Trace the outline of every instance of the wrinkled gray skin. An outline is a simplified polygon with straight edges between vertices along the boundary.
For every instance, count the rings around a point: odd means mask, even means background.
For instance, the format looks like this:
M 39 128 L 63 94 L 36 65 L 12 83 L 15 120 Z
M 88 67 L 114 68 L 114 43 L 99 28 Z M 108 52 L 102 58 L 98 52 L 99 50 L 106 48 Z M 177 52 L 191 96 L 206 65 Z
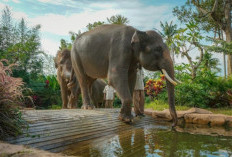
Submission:
M 109 84 L 114 87 L 122 102 L 122 105 L 119 117 L 122 121 L 131 122 L 133 118 L 131 111 L 132 95 L 135 84 L 137 63 L 141 64 L 146 70 L 155 71 L 165 69 L 171 78 L 174 79 L 174 72 L 173 63 L 170 56 L 169 50 L 158 33 L 154 31 L 147 31 L 145 32 L 139 31 L 130 26 L 120 25 L 102 25 L 88 32 L 86 32 L 79 36 L 74 43 L 71 53 L 72 65 L 80 84 L 83 98 L 83 108 L 88 109 L 92 109 L 94 105 L 90 103 L 90 98 L 88 94 L 94 80 L 98 78 L 108 78 Z M 169 108 L 173 121 L 173 126 L 177 125 L 177 117 L 174 102 L 174 86 L 167 80 L 167 85 L 169 101 Z

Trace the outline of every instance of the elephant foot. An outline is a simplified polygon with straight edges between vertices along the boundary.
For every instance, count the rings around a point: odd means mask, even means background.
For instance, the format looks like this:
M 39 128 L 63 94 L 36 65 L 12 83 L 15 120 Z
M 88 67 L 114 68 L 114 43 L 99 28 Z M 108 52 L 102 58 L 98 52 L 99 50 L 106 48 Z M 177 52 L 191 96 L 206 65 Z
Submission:
M 88 110 L 86 109 L 91 110 L 95 108 L 93 105 L 82 105 L 81 109 Z
M 118 118 L 122 121 L 128 123 L 134 122 L 133 121 L 133 115 L 131 113 L 131 105 L 127 104 L 124 105 L 123 104 Z
M 132 123 L 133 121 L 133 117 L 130 113 L 130 115 L 120 113 L 118 118 L 120 118 L 118 119 L 126 123 Z
M 136 114 L 136 117 L 143 118 L 141 117 L 145 117 L 145 115 L 141 113 L 140 114 Z

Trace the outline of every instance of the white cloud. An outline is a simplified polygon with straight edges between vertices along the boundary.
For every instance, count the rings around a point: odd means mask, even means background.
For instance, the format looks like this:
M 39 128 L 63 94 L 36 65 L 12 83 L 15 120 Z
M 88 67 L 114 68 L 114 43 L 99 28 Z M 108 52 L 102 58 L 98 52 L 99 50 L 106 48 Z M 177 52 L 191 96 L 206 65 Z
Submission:
M 50 3 L 54 0 L 38 0 L 39 2 L 46 3 Z
M 42 47 L 42 51 L 43 49 L 45 53 L 46 51 L 46 53 L 51 55 L 54 56 L 56 55 L 57 51 L 59 48 L 59 42 L 56 42 L 52 40 L 44 38 L 42 38 L 41 41 Z
M 162 6 L 145 6 L 138 2 L 137 0 L 132 3 L 127 1 L 123 1 L 119 3 L 91 3 L 90 5 L 83 7 L 84 11 L 80 13 L 74 13 L 69 15 L 49 14 L 44 15 L 36 17 L 29 21 L 34 25 L 41 24 L 42 28 L 42 31 L 51 33 L 59 35 L 68 35 L 68 32 L 71 31 L 77 32 L 79 30 L 84 30 L 88 23 L 92 23 L 96 21 L 106 21 L 106 18 L 116 14 L 121 14 L 126 17 L 130 20 L 129 24 L 137 28 L 141 28 L 145 30 L 152 29 L 159 26 L 159 20 L 163 20 L 167 21 L 173 17 L 167 14 L 167 10 L 170 10 L 171 7 L 166 5 Z M 45 3 L 55 3 L 54 1 L 46 0 L 37 0 Z M 60 4 L 62 0 L 56 2 Z
M 62 15 L 52 14 L 48 14 L 43 16 L 39 16 L 35 18 L 30 19 L 30 21 L 29 22 L 34 25 L 39 24 L 41 24 L 42 28 L 40 29 L 44 32 L 47 32 L 59 35 L 68 35 L 68 32 L 71 31 L 78 32 L 78 30 L 83 30 L 86 26 L 88 23 L 92 23 L 96 21 L 105 21 L 106 19 L 106 17 L 111 16 L 118 13 L 116 10 L 110 9 L 108 10 L 99 11 L 93 12 L 84 12 L 77 14 L 72 14 L 68 16 Z
M 16 3 L 20 3 L 20 1 L 18 0 L 11 0 Z

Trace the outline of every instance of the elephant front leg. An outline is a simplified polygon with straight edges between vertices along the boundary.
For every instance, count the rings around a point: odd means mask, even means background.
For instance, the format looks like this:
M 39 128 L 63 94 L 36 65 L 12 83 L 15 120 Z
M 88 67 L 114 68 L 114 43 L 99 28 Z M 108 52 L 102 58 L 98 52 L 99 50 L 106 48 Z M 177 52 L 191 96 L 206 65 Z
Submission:
M 68 89 L 66 83 L 64 79 L 61 80 L 61 86 L 60 84 L 61 88 L 62 103 L 62 107 L 63 109 L 67 109 L 68 101 Z
M 133 116 L 131 112 L 132 108 L 131 106 L 132 102 L 131 89 L 129 88 L 131 88 L 128 82 L 128 75 L 117 75 L 113 74 L 115 75 L 111 78 L 110 77 L 110 82 L 117 92 L 117 93 L 121 100 L 122 104 L 121 110 L 119 115 L 119 119 L 127 123 L 129 123 L 133 121 Z

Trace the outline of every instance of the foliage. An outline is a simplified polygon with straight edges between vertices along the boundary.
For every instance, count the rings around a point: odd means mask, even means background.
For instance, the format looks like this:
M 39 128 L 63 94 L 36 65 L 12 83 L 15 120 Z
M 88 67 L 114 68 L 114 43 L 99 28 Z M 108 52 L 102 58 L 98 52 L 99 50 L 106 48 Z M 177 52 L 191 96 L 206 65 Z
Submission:
M 56 105 L 61 106 L 62 102 L 60 94 L 60 88 L 57 80 L 55 76 L 54 75 L 50 76 L 43 76 L 43 75 L 39 77 L 38 80 L 29 83 L 28 88 L 29 86 L 32 90 L 33 91 L 25 94 L 32 96 L 34 104 L 36 108 L 43 109 L 48 108 L 52 108 L 53 105 Z M 29 106 L 32 104 L 26 104 Z
M 168 105 L 167 101 L 165 101 L 161 99 L 156 99 L 158 100 L 155 100 L 145 104 L 145 108 L 149 108 L 157 111 L 162 111 L 166 109 L 169 109 L 169 105 Z M 176 110 L 187 110 L 190 108 L 186 106 L 182 106 L 178 105 L 177 107 L 176 105 Z
M 24 88 L 23 89 L 23 84 L 22 79 L 18 78 L 11 77 L 10 74 L 12 74 L 11 70 L 14 65 L 12 64 L 7 66 L 5 65 L 9 62 L 6 60 L 1 60 L 0 63 L 0 139 L 2 139 L 8 136 L 15 136 L 21 133 L 21 127 L 26 123 L 22 120 L 21 113 L 19 110 L 19 105 L 20 107 L 23 103 L 23 98 L 24 98 L 22 93 Z
M 121 15 L 113 15 L 115 16 L 111 16 L 110 18 L 107 18 L 107 21 L 111 24 L 128 24 L 129 22 L 129 20 L 125 17 Z
M 178 31 L 174 38 L 176 44 L 175 51 L 176 53 L 181 55 L 182 57 L 186 57 L 191 67 L 191 70 L 192 78 L 193 80 L 196 76 L 196 73 L 203 59 L 204 54 L 205 52 L 204 45 L 200 44 L 204 38 L 203 37 L 200 32 L 198 25 L 199 24 L 192 21 L 190 21 L 187 25 L 186 23 L 186 28 L 180 29 Z M 199 50 L 200 54 L 196 59 L 198 60 L 196 61 L 194 61 L 190 55 L 190 54 L 192 51 L 197 48 Z
M 230 106 L 232 105 L 231 100 L 231 95 L 230 93 L 232 88 L 232 84 L 231 83 L 232 79 L 230 78 L 226 79 L 216 76 L 216 72 L 202 70 L 198 72 L 197 77 L 193 80 L 182 80 L 183 83 L 178 85 L 175 89 L 176 99 L 176 104 L 181 105 L 185 105 L 193 107 L 193 106 L 198 107 L 221 107 Z
M 98 26 L 103 25 L 105 23 L 101 21 L 97 21 L 99 22 L 94 22 L 93 24 L 89 23 L 86 27 L 88 30 L 89 31 L 97 27 Z
M 165 81 L 164 83 L 165 76 L 163 75 L 161 75 L 161 79 L 156 79 L 158 80 L 153 79 L 149 79 L 146 83 L 145 88 L 144 88 L 147 95 L 153 100 L 153 98 L 157 97 L 157 96 L 162 90 L 165 86 Z
M 186 23 L 190 21 L 195 21 L 199 23 L 201 29 L 202 29 L 208 32 L 217 30 L 219 27 L 219 26 L 216 21 L 212 18 L 211 19 L 212 13 L 214 17 L 215 15 L 215 19 L 216 19 L 224 21 L 225 16 L 224 15 L 224 8 L 225 3 L 223 1 L 225 0 L 222 0 L 218 1 L 217 8 L 215 8 L 214 13 L 212 11 L 214 7 L 214 0 L 207 1 L 205 0 L 200 1 L 192 0 L 187 0 L 184 6 L 178 6 L 173 9 L 173 14 L 182 22 Z M 200 6 L 202 9 L 197 8 Z
M 172 23 L 174 21 L 171 21 L 169 25 L 166 21 L 164 25 L 161 21 L 160 23 L 161 29 L 162 27 L 162 32 L 159 31 L 159 32 L 165 41 L 165 42 L 171 51 L 172 55 L 173 63 L 174 61 L 175 50 L 176 44 L 175 46 L 174 36 L 177 32 L 177 25 Z
M 9 64 L 18 64 L 19 66 L 13 70 L 13 76 L 16 77 L 20 77 L 24 79 L 22 80 L 28 82 L 29 80 L 28 76 L 30 75 L 34 78 L 43 73 L 43 61 L 42 57 L 44 54 L 40 49 L 41 44 L 39 35 L 40 25 L 36 25 L 35 27 L 28 27 L 25 20 L 22 18 L 20 22 L 16 23 L 13 21 L 11 13 L 8 7 L 7 7 L 3 10 L 0 25 L 0 59 L 7 59 L 9 62 Z
M 232 40 L 231 42 L 227 42 L 223 40 L 219 39 L 215 39 L 209 38 L 208 40 L 213 42 L 214 44 L 210 46 L 208 46 L 206 47 L 208 51 L 220 53 L 222 53 L 222 52 L 226 54 L 232 54 Z

